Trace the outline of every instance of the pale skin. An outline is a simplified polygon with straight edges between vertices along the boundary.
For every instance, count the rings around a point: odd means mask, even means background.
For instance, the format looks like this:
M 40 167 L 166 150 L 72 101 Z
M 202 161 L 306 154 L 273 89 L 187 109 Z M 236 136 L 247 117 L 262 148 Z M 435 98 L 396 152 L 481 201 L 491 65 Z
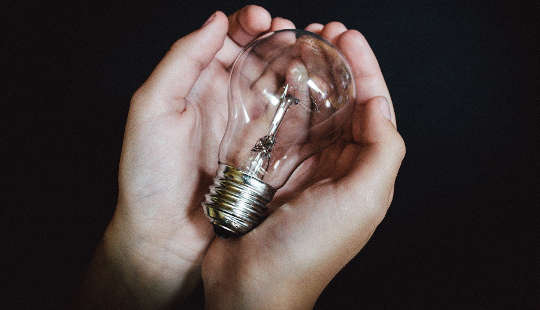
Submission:
M 383 218 L 392 200 L 395 179 L 405 152 L 404 142 L 396 129 L 395 115 L 388 90 L 376 59 L 364 37 L 357 30 L 349 30 L 342 23 L 312 24 L 305 29 L 321 35 L 340 49 L 351 65 L 356 83 L 357 95 L 349 136 L 305 162 L 276 196 L 277 209 L 261 225 L 241 238 L 223 239 L 215 236 L 211 225 L 205 217 L 200 204 L 216 171 L 218 148 L 227 120 L 227 80 L 231 63 L 243 46 L 264 32 L 295 27 L 291 21 L 270 15 L 264 8 L 251 5 L 238 11 L 228 17 L 218 11 L 199 29 L 177 41 L 145 82 L 133 96 L 127 122 L 119 170 L 119 199 L 113 219 L 107 228 L 84 283 L 78 304 L 80 308 L 149 309 L 169 308 L 179 304 L 202 279 L 205 291 L 205 304 L 208 309 L 309 309 L 335 274 L 363 248 Z

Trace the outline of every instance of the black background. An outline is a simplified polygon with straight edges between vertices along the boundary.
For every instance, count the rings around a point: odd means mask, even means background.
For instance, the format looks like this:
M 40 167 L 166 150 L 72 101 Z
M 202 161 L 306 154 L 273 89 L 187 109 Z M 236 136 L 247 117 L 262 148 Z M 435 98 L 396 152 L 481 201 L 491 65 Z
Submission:
M 535 252 L 539 245 L 531 213 L 538 206 L 535 135 L 538 95 L 535 84 L 538 77 L 537 8 L 533 3 L 511 1 L 260 1 L 273 15 L 292 19 L 298 27 L 337 20 L 364 33 L 377 55 L 395 103 L 399 129 L 407 143 L 407 155 L 397 181 L 395 199 L 390 211 L 370 242 L 330 284 L 317 302 L 316 309 L 524 309 L 538 307 L 538 267 Z M 230 13 L 246 4 L 240 1 L 177 1 L 95 2 L 9 1 L 3 13 L 8 24 L 3 39 L 2 57 L 4 75 L 0 142 L 5 158 L 1 175 L 3 236 L 4 302 L 17 304 L 18 308 L 55 308 L 65 305 L 76 288 L 97 243 L 115 208 L 117 167 L 130 97 L 175 40 L 198 27 L 217 9 Z M 195 296 L 193 303 L 197 305 L 201 296 Z

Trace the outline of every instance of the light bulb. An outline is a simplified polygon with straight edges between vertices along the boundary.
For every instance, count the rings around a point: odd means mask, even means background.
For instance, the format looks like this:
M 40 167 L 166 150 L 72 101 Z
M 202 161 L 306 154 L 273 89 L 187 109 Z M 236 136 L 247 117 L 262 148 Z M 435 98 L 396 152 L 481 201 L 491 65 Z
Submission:
M 214 182 L 202 204 L 206 215 L 214 226 L 216 233 L 221 236 L 238 236 L 246 233 L 262 222 L 268 214 L 268 206 L 276 191 L 284 185 L 297 167 L 305 160 L 335 142 L 345 132 L 345 127 L 350 121 L 355 91 L 353 76 L 346 60 L 334 46 L 317 35 L 307 31 L 291 29 L 268 33 L 249 44 L 237 57 L 231 69 L 228 98 L 228 124 L 219 149 L 219 167 Z

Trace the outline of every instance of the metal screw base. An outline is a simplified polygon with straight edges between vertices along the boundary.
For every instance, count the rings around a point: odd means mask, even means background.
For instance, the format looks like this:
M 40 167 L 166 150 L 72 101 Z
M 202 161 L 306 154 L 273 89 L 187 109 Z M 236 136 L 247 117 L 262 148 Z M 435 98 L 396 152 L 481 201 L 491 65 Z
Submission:
M 214 180 L 214 184 L 210 186 L 209 193 L 205 195 L 205 200 L 202 204 L 205 214 L 213 225 L 217 235 L 223 237 L 235 237 L 240 236 L 250 231 L 262 222 L 267 215 L 267 205 L 272 199 L 275 193 L 275 189 L 256 178 L 228 165 L 220 164 L 217 174 Z

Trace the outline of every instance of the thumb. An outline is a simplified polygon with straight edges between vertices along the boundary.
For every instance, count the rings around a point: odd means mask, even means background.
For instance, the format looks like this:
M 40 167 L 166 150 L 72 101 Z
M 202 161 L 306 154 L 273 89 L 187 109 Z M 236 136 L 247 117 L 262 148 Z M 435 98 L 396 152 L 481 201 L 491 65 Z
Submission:
M 182 111 L 185 109 L 185 102 L 184 98 L 188 96 L 194 84 L 197 80 L 202 72 L 214 58 L 216 54 L 223 46 L 227 34 L 228 26 L 228 20 L 224 13 L 218 11 L 211 15 L 201 28 L 183 37 L 174 43 L 147 80 L 136 93 L 133 100 L 136 101 L 138 96 L 157 98 L 161 100 L 151 100 L 151 106 L 145 109 L 145 113 L 160 112 L 165 112 L 169 110 Z
M 352 132 L 354 142 L 359 145 L 359 151 L 356 157 L 354 164 L 348 174 L 339 182 L 348 189 L 352 188 L 357 190 L 346 191 L 354 195 L 357 193 L 362 192 L 359 186 L 366 187 L 372 185 L 376 187 L 385 186 L 391 194 L 398 171 L 405 154 L 405 145 L 392 120 L 390 104 L 385 97 L 375 97 L 362 104 L 357 104 L 353 116 Z M 390 203 L 391 197 L 389 197 L 388 204 Z

